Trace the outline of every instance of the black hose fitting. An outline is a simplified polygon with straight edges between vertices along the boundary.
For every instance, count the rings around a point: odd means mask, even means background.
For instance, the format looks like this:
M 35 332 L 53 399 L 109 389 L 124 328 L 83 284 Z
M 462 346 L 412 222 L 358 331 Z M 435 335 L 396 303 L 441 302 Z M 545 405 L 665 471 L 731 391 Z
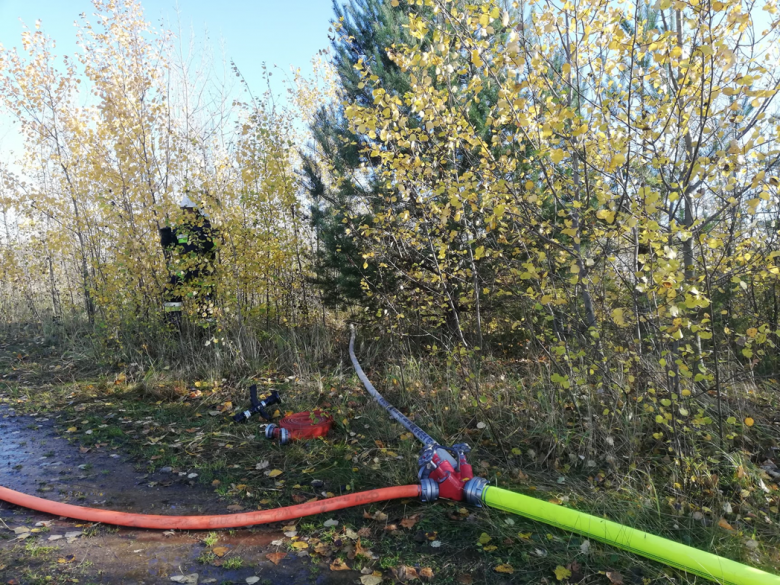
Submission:
M 251 407 L 244 411 L 238 413 L 232 418 L 236 422 L 242 422 L 249 419 L 254 414 L 260 414 L 266 420 L 271 420 L 271 415 L 265 409 L 273 404 L 282 403 L 278 391 L 273 390 L 268 397 L 260 401 L 257 395 L 257 386 L 253 384 L 250 388 Z

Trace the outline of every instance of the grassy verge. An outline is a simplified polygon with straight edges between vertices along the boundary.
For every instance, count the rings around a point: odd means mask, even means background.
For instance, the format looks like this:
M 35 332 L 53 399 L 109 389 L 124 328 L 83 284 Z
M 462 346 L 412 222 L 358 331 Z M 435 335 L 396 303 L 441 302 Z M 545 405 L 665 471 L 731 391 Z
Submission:
M 151 472 L 165 467 L 197 474 L 196 480 L 212 487 L 217 496 L 248 509 L 272 508 L 338 494 L 415 482 L 418 443 L 368 398 L 346 363 L 346 340 L 343 333 L 305 335 L 296 331 L 286 338 L 281 333 L 249 346 L 238 337 L 221 339 L 214 335 L 168 341 L 195 354 L 183 360 L 145 344 L 107 356 L 105 347 L 42 336 L 17 335 L 4 338 L 2 400 L 19 411 L 57 413 L 62 433 L 84 448 L 120 448 L 131 454 L 139 468 Z M 780 565 L 779 496 L 775 479 L 760 467 L 778 445 L 772 394 L 755 385 L 749 394 L 731 397 L 733 408 L 751 409 L 753 425 L 731 423 L 731 439 L 720 445 L 710 429 L 692 424 L 673 449 L 657 435 L 652 415 L 629 417 L 645 410 L 641 402 L 617 416 L 600 413 L 583 416 L 580 407 L 545 384 L 541 371 L 486 359 L 476 380 L 457 363 L 427 363 L 403 356 L 393 359 L 365 347 L 359 349 L 369 376 L 384 395 L 443 443 L 467 442 L 475 448 L 470 458 L 477 472 L 495 484 L 601 516 L 775 572 Z M 324 526 L 325 517 L 302 518 L 290 551 L 305 549 L 326 560 L 404 580 L 408 568 L 432 570 L 438 582 L 556 582 L 697 583 L 702 581 L 618 550 L 521 518 L 442 501 L 432 506 L 403 501 L 337 514 L 338 526 Z M 277 415 L 320 407 L 334 414 L 336 427 L 329 437 L 282 447 L 265 439 L 257 420 L 235 425 L 229 415 L 248 402 L 248 386 L 254 380 L 262 390 L 278 389 L 284 400 Z

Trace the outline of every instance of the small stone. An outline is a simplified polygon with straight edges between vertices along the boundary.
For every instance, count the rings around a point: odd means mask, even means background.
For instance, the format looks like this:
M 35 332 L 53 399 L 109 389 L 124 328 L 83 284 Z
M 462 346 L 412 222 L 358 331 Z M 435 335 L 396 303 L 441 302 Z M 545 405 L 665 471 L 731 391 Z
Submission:
M 172 467 L 168 466 L 164 467 L 162 467 L 159 471 L 162 473 L 170 473 L 173 471 Z
M 64 537 L 61 535 L 52 535 L 47 539 L 50 541 L 56 541 L 61 539 Z
M 260 578 L 256 576 L 254 576 L 246 578 L 246 583 L 250 585 L 252 585 L 259 582 L 260 580 Z
M 199 576 L 196 572 L 192 574 L 184 575 L 177 575 L 170 578 L 170 580 L 174 582 L 187 584 L 191 584 L 198 585 Z
M 189 473 L 187 476 L 188 479 L 193 479 L 198 477 L 198 474 L 196 473 Z

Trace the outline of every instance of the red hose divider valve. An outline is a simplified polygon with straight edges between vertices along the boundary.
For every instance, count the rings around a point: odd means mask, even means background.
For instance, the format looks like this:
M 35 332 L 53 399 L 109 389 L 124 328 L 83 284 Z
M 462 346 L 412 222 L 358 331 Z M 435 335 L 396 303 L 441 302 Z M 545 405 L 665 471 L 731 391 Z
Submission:
M 460 443 L 448 448 L 435 444 L 428 444 L 422 451 L 418 460 L 420 481 L 423 487 L 423 501 L 430 501 L 425 498 L 426 487 L 431 480 L 435 482 L 438 489 L 438 495 L 444 498 L 456 501 L 466 501 L 477 506 L 481 506 L 481 489 L 479 490 L 480 498 L 471 497 L 474 490 L 468 488 L 487 483 L 483 478 L 474 478 L 472 466 L 466 460 L 466 454 L 470 452 L 470 446 L 464 443 Z
M 267 425 L 265 432 L 266 438 L 279 440 L 279 444 L 283 445 L 293 440 L 297 440 L 314 438 L 326 435 L 332 427 L 333 423 L 333 418 L 320 410 L 314 410 L 293 414 L 285 417 L 280 421 L 278 426 L 274 423 Z

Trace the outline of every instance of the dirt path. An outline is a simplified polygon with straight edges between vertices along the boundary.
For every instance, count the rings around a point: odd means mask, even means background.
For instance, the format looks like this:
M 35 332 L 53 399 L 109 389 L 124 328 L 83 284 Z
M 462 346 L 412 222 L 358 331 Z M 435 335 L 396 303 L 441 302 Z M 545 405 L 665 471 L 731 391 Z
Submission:
M 260 584 L 330 584 L 359 582 L 359 574 L 353 571 L 331 572 L 327 567 L 313 564 L 306 551 L 289 553 L 286 545 L 278 546 L 272 542 L 282 539 L 281 527 L 276 525 L 218 533 L 218 544 L 205 545 L 203 541 L 208 535 L 202 532 L 179 532 L 173 533 L 93 525 L 33 512 L 0 501 L 0 518 L 7 527 L 0 525 L 0 583 L 28 584 L 47 583 L 128 583 L 151 584 L 176 582 L 171 577 L 197 574 L 188 583 L 247 583 L 257 576 Z M 187 470 L 167 470 L 150 475 L 137 471 L 123 453 L 102 448 L 81 449 L 58 434 L 53 420 L 45 417 L 21 416 L 6 407 L 0 410 L 0 484 L 11 489 L 71 504 L 125 511 L 159 514 L 180 514 L 229 513 L 226 503 L 205 487 L 194 482 Z M 266 553 L 287 552 L 287 556 L 277 566 L 267 559 Z M 209 554 L 214 546 L 227 548 L 221 559 Z

